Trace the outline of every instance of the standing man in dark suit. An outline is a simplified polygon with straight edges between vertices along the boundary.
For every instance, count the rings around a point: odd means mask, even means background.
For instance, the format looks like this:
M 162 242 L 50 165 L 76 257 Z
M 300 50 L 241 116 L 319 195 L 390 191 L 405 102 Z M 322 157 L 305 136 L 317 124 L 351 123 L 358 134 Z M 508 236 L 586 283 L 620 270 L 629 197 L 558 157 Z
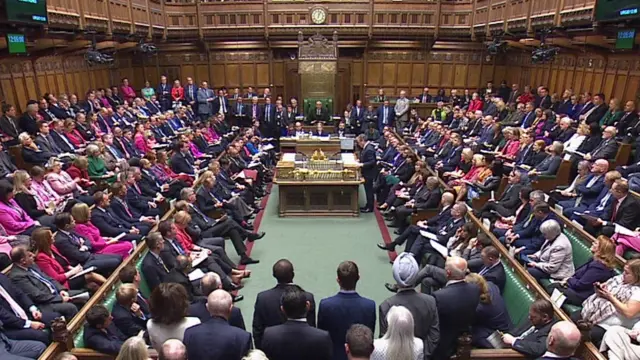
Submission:
M 373 212 L 374 204 L 374 194 L 373 183 L 378 173 L 377 169 L 376 154 L 375 147 L 371 142 L 367 141 L 365 136 L 362 134 L 356 138 L 357 145 L 362 149 L 360 156 L 361 172 L 365 181 L 364 186 L 366 197 L 366 203 L 364 207 L 360 208 L 360 211 L 366 213 Z
M 463 258 L 454 256 L 447 258 L 445 265 L 445 269 L 447 280 L 445 287 L 433 293 L 436 302 L 439 319 L 440 329 L 440 340 L 433 355 L 433 359 L 438 360 L 449 359 L 457 347 L 457 339 L 464 332 L 468 332 L 474 321 L 475 314 L 480 298 L 480 289 L 477 285 L 465 282 L 465 278 L 467 270 L 467 262 Z
M 540 90 L 540 102 L 538 106 L 538 107 L 543 109 L 544 110 L 549 109 L 552 105 L 551 97 L 550 96 L 548 92 L 548 88 L 544 87 L 543 86 Z
M 260 129 L 263 137 L 267 138 L 274 137 L 279 133 L 279 124 L 277 123 L 275 114 L 276 112 L 276 106 L 271 103 L 271 98 L 265 98 L 265 104 L 263 110 L 263 112 Z
M 419 293 L 415 290 L 412 281 L 417 275 L 419 271 L 419 266 L 414 257 L 409 253 L 401 253 L 394 262 L 393 267 L 393 276 L 398 286 L 398 293 L 385 300 L 379 306 L 379 314 L 380 334 L 381 338 L 386 332 L 388 327 L 387 318 L 387 314 L 392 306 L 403 306 L 409 310 L 413 316 L 414 320 L 414 336 L 421 339 L 424 343 L 424 355 L 425 359 L 430 359 L 440 339 L 440 328 L 436 304 L 436 300 L 430 295 Z
M 197 98 L 197 94 L 198 88 L 191 77 L 187 77 L 187 83 L 184 87 L 184 95 L 186 103 L 185 105 L 190 105 L 192 109 L 194 109 L 196 104 Z
M 249 351 L 251 347 L 251 334 L 241 329 L 231 326 L 228 321 L 232 312 L 233 304 L 231 295 L 223 290 L 215 290 L 207 297 L 207 308 L 212 318 L 201 324 L 188 328 L 184 334 L 184 343 L 187 349 L 188 357 L 192 359 L 227 360 L 241 360 Z
M 529 358 L 536 358 L 542 356 L 546 351 L 547 338 L 554 323 L 554 314 L 553 305 L 548 300 L 542 299 L 537 299 L 531 305 L 529 311 L 529 320 L 514 329 L 512 334 L 519 334 L 518 337 L 510 334 L 504 334 L 502 338 L 503 342 L 513 349 Z
M 42 272 L 34 262 L 34 254 L 24 246 L 18 246 L 11 249 L 11 258 L 13 265 L 9 273 L 9 276 L 14 285 L 20 288 L 33 302 L 37 306 L 42 310 L 58 313 L 62 315 L 69 321 L 77 314 L 78 310 L 75 305 L 71 303 L 70 292 L 59 283 Z
M 213 100 L 212 104 L 213 108 L 213 112 L 214 114 L 218 114 L 218 113 L 222 114 L 226 117 L 227 114 L 229 110 L 229 104 L 227 99 L 224 95 L 223 89 L 219 89 L 218 92 L 218 96 Z
M 280 300 L 282 313 L 286 316 L 286 321 L 282 324 L 270 327 L 265 330 L 261 345 L 262 349 L 270 360 L 328 360 L 332 359 L 332 345 L 331 338 L 328 332 L 315 328 L 304 320 L 312 307 L 305 292 L 298 285 L 290 285 L 283 293 Z
M 203 296 L 204 297 L 191 303 L 188 310 L 188 315 L 199 318 L 202 323 L 204 323 L 209 320 L 211 316 L 206 306 L 207 302 L 207 297 L 214 291 L 223 288 L 220 276 L 212 272 L 208 272 L 200 280 L 200 290 Z M 240 308 L 234 306 L 231 311 L 228 321 L 230 325 L 241 329 L 246 330 L 243 316 Z M 243 295 L 232 296 L 234 303 L 244 299 Z
M 161 110 L 163 112 L 171 109 L 171 86 L 167 82 L 167 77 L 163 75 L 160 80 L 160 83 L 156 91 L 157 98 L 160 104 Z
M 5 137 L 1 140 L 7 147 L 17 145 L 19 144 L 18 138 L 19 132 L 18 126 L 16 122 L 16 109 L 14 105 L 8 104 L 2 104 L 2 114 L 3 114 L 0 118 L 0 129 Z
M 344 345 L 345 341 L 345 337 L 349 328 L 354 324 L 363 324 L 370 328 L 373 333 L 375 331 L 376 309 L 375 302 L 359 295 L 356 291 L 356 284 L 359 279 L 359 271 L 357 265 L 351 261 L 344 261 L 338 266 L 337 273 L 337 281 L 340 287 L 340 292 L 336 295 L 321 300 L 318 312 L 318 328 L 328 331 L 331 337 L 333 344 L 333 360 L 346 360 L 347 358 Z
M 211 103 L 214 98 L 214 94 L 212 90 L 208 88 L 208 83 L 205 81 L 203 81 L 200 88 L 198 90 L 196 95 L 197 109 L 197 113 L 201 120 L 207 120 L 212 114 L 212 110 Z
M 570 360 L 575 358 L 572 357 L 579 346 L 581 342 L 581 333 L 575 324 L 570 321 L 559 321 L 552 326 L 546 341 L 547 345 L 547 351 L 537 360 Z M 626 333 L 624 336 L 628 336 Z
M 393 127 L 395 118 L 395 113 L 394 109 L 390 105 L 389 100 L 385 100 L 382 105 L 377 110 L 378 125 L 378 129 L 381 133 L 386 126 Z
M 231 107 L 231 111 L 235 118 L 237 124 L 242 125 L 242 124 L 246 124 L 245 118 L 247 117 L 247 108 L 245 104 L 243 104 L 243 99 L 242 97 L 238 97 L 235 104 Z
M 293 264 L 289 260 L 281 259 L 273 265 L 272 273 L 277 281 L 277 285 L 273 288 L 262 292 L 257 295 L 252 327 L 255 345 L 257 349 L 262 349 L 262 340 L 266 328 L 284 323 L 286 320 L 281 311 L 281 298 L 283 294 L 289 287 L 293 286 L 294 272 Z M 308 325 L 314 327 L 316 326 L 315 311 L 315 303 L 313 294 L 304 291 L 309 307 L 304 316 Z
M 351 112 L 349 122 L 349 129 L 355 129 L 355 131 L 359 132 L 364 121 L 365 108 L 362 105 L 362 101 L 358 99 L 356 103 Z
M 160 233 L 156 232 L 152 232 L 144 239 L 149 251 L 145 256 L 142 262 L 141 271 L 145 279 L 150 290 L 153 291 L 160 283 L 164 282 L 169 270 L 160 256 L 161 251 L 164 249 L 164 240 Z

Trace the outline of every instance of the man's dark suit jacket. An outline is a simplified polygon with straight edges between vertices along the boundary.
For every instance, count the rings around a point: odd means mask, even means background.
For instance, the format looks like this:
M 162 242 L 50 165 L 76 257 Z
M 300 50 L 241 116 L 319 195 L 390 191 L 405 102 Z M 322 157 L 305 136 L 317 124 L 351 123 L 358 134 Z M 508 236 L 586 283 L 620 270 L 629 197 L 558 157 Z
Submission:
M 0 130 L 7 136 L 17 139 L 19 134 L 19 129 L 18 125 L 15 121 L 14 119 L 10 118 L 7 116 L 4 116 L 0 117 Z
M 5 329 L 23 329 L 26 321 L 22 319 L 15 314 L 10 305 L 4 298 L 0 296 L 0 322 Z M 17 302 L 26 313 L 29 314 L 28 309 L 34 304 L 28 296 L 16 286 L 14 286 L 6 275 L 0 273 L 0 286 L 2 286 L 15 302 Z
M 61 231 L 57 231 L 55 237 L 54 243 L 56 247 L 63 256 L 68 259 L 71 265 L 75 266 L 79 264 L 83 264 L 90 259 L 91 255 L 90 251 L 91 247 L 90 241 L 76 233 L 73 234 L 79 238 L 84 239 L 84 244 L 90 249 L 86 251 L 80 251 L 80 245 L 73 240 L 71 236 Z
M 608 108 L 605 104 L 601 104 L 594 110 L 591 113 L 585 120 L 587 124 L 595 123 L 599 122 L 606 113 L 608 109 Z
M 442 171 L 445 172 L 450 171 L 454 171 L 458 166 L 461 160 L 461 156 L 463 148 L 464 147 L 460 146 L 453 149 L 447 156 L 442 158 L 442 166 L 443 164 Z
M 330 115 L 327 109 L 323 107 L 322 107 L 320 115 L 317 114 L 317 110 L 315 107 L 311 109 L 307 115 L 307 121 L 310 122 L 326 122 L 330 120 Z
M 84 328 L 84 343 L 87 348 L 109 355 L 117 355 L 124 342 L 127 338 L 115 325 L 113 322 L 107 328 L 107 332 L 91 327 L 87 324 Z
M 362 297 L 357 292 L 348 292 L 340 291 L 338 294 L 321 300 L 318 311 L 318 328 L 329 332 L 333 345 L 333 360 L 347 360 L 344 346 L 346 333 L 350 326 L 354 324 L 362 324 L 370 328 L 372 332 L 375 332 L 376 313 L 376 306 L 374 301 L 370 299 Z
M 386 332 L 388 328 L 386 316 L 392 306 L 404 306 L 412 313 L 414 320 L 414 336 L 423 340 L 424 344 L 424 353 L 425 359 L 429 359 L 433 353 L 440 338 L 439 322 L 435 298 L 430 295 L 419 293 L 413 289 L 404 289 L 383 301 L 379 306 L 379 314 L 378 318 L 380 327 L 380 334 L 381 338 Z
M 395 112 L 394 107 L 390 105 L 390 106 L 387 107 L 387 114 L 386 123 L 385 125 L 384 116 L 384 105 L 382 105 L 377 108 L 376 112 L 378 120 L 378 128 L 381 132 L 384 126 L 393 126 L 395 119 Z
M 185 289 L 189 297 L 189 302 L 193 301 L 198 294 L 196 294 L 195 290 L 188 277 L 188 276 L 174 268 L 170 270 L 170 271 L 164 279 L 163 282 L 168 283 L 176 283 L 182 285 Z
M 462 281 L 447 285 L 433 294 L 437 305 L 437 312 L 439 317 L 440 335 L 440 340 L 434 354 L 434 359 L 448 359 L 455 351 L 457 343 L 457 338 L 464 332 L 468 332 L 474 320 L 475 315 L 479 302 L 480 290 L 477 285 Z
M 522 185 L 520 184 L 508 184 L 506 189 L 500 197 L 497 202 L 504 207 L 511 210 L 515 212 L 518 207 L 521 203 L 519 195 Z
M 554 156 L 550 155 L 537 165 L 535 167 L 539 174 L 539 175 L 543 175 L 554 176 L 556 175 L 562 161 L 562 156 Z
M 200 319 L 201 323 L 205 323 L 211 319 L 211 316 L 209 312 L 206 307 L 207 299 L 199 299 L 192 303 L 191 303 L 188 309 L 188 316 L 196 317 Z M 228 321 L 231 326 L 246 330 L 245 325 L 244 319 L 240 308 L 234 306 L 232 309 L 231 314 Z
M 615 216 L 615 220 L 613 217 L 613 212 L 615 208 L 615 201 L 611 206 L 607 207 L 602 218 L 608 221 L 614 222 L 629 229 L 637 227 L 640 222 L 640 213 L 638 210 L 640 203 L 630 192 L 623 200 L 618 207 Z
M 171 167 L 174 172 L 178 174 L 182 173 L 194 175 L 194 169 L 193 165 L 189 159 L 184 156 L 181 152 L 175 152 L 171 159 Z
M 116 326 L 122 333 L 128 337 L 132 337 L 137 335 L 140 331 L 145 330 L 146 332 L 146 323 L 149 318 L 147 316 L 143 319 L 132 313 L 130 309 L 124 307 L 116 302 L 113 306 L 111 313 L 113 318 L 113 322 Z
M 499 289 L 502 294 L 502 292 L 506 283 L 506 275 L 503 264 L 500 261 L 498 264 L 484 273 L 483 276 L 485 280 L 491 282 L 496 285 Z M 479 271 L 479 273 L 483 271 L 484 267 Z
M 148 252 L 145 256 L 142 263 L 141 272 L 145 279 L 151 291 L 157 287 L 160 283 L 165 282 L 166 277 L 169 272 L 164 268 L 151 252 Z M 164 265 L 168 267 L 167 263 Z
M 440 189 L 438 188 L 430 190 L 424 186 L 414 195 L 415 203 L 415 207 L 417 210 L 432 209 L 437 208 L 441 200 L 442 193 Z
M 119 235 L 124 232 L 128 234 L 131 227 L 130 224 L 124 224 L 111 213 L 111 209 L 94 208 L 91 214 L 91 223 L 99 229 L 101 235 L 107 237 L 114 237 Z
M 451 212 L 452 206 L 447 206 L 447 208 L 441 208 L 436 216 L 434 216 L 427 220 L 427 226 L 437 228 L 446 223 L 451 219 Z
M 184 334 L 184 343 L 187 349 L 188 358 L 193 359 L 224 360 L 241 360 L 249 351 L 251 347 L 251 334 L 243 330 L 230 326 L 226 319 L 218 317 L 213 317 L 207 322 L 188 328 Z
M 594 161 L 598 159 L 604 159 L 606 160 L 615 158 L 618 150 L 618 145 L 615 139 L 611 138 L 612 139 L 602 139 L 601 143 L 597 145 L 595 149 L 590 153 L 592 158 L 591 161 Z
M 129 209 L 132 213 L 134 217 L 146 216 L 149 212 L 150 208 L 148 203 L 154 201 L 153 197 L 146 196 L 142 193 L 142 189 L 138 186 L 140 188 L 140 192 L 137 191 L 134 186 L 127 186 L 126 199 Z
M 24 113 L 19 119 L 18 121 L 19 127 L 22 131 L 29 133 L 29 134 L 34 136 L 36 135 L 38 131 L 37 126 L 37 122 L 35 117 L 31 117 L 28 113 Z
M 59 154 L 63 152 L 58 146 L 56 142 L 50 134 L 46 136 L 43 134 L 38 134 L 35 140 L 35 142 L 41 150 L 46 151 L 53 154 Z
M 289 284 L 277 284 L 276 286 L 268 290 L 261 292 L 257 295 L 252 326 L 255 347 L 262 350 L 261 343 L 266 328 L 277 325 L 283 324 L 287 319 L 280 309 L 281 304 L 280 299 Z M 306 298 L 310 303 L 310 308 L 306 316 L 308 325 L 316 327 L 315 305 L 314 296 L 309 292 L 305 292 Z
M 360 160 L 363 165 L 361 169 L 362 174 L 365 179 L 369 179 L 373 180 L 378 172 L 376 164 L 376 159 L 374 146 L 371 143 L 365 146 L 360 155 Z
M 542 356 L 546 351 L 547 347 L 546 342 L 547 338 L 552 326 L 556 322 L 552 321 L 547 324 L 541 326 L 523 338 L 515 341 L 512 346 L 513 349 L 523 354 L 529 358 L 534 358 Z M 513 330 L 512 335 L 516 336 L 521 334 L 528 330 L 532 325 L 528 320 L 525 323 Z
M 36 151 L 30 148 L 22 147 L 22 155 L 23 159 L 26 163 L 43 166 L 46 164 L 51 157 L 55 157 L 55 154 L 50 153 L 46 151 Z
M 138 211 L 127 204 L 131 213 L 131 216 L 127 212 L 125 207 L 121 201 L 119 200 L 112 199 L 110 206 L 111 212 L 115 217 L 121 220 L 125 223 L 130 224 L 134 224 L 140 221 L 139 220 L 141 215 Z
M 285 323 L 267 328 L 262 341 L 262 349 L 270 360 L 328 360 L 332 359 L 332 344 L 330 334 L 323 330 L 317 329 L 305 322 L 293 320 L 287 320 Z
M 19 266 L 13 265 L 9 273 L 9 277 L 14 285 L 22 290 L 36 305 L 43 304 L 62 303 L 63 301 L 62 297 L 58 294 L 52 294 L 51 290 L 42 282 L 36 278 L 33 274 Z M 68 290 L 59 283 L 41 271 L 36 264 L 32 264 L 32 270 L 37 272 L 41 276 L 50 282 L 56 289 L 58 293 L 64 290 Z

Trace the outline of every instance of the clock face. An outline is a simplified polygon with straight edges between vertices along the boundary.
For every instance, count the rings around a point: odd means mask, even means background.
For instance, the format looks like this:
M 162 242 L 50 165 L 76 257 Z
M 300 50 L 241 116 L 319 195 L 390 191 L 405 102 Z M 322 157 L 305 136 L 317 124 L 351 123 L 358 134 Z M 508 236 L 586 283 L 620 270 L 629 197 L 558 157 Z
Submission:
M 326 18 L 326 12 L 325 10 L 320 8 L 315 8 L 312 12 L 311 16 L 312 20 L 315 24 L 321 24 L 325 22 Z

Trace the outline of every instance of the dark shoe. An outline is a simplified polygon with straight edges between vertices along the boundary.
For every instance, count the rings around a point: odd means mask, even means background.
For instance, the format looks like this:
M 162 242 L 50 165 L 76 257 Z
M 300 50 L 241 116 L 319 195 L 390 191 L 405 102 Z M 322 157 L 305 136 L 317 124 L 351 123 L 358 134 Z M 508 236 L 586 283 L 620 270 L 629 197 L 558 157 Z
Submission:
M 388 244 L 381 243 L 377 244 L 377 247 L 382 250 L 390 251 L 394 251 L 395 249 L 395 244 L 392 242 Z
M 264 237 L 265 236 L 265 232 L 259 232 L 257 233 L 252 233 L 248 234 L 247 239 L 247 241 L 252 242 L 256 240 L 258 240 Z
M 238 302 L 243 300 L 244 298 L 244 296 L 242 295 L 235 295 L 237 296 L 232 296 L 232 302 Z
M 401 235 L 402 233 L 403 232 L 399 229 L 395 229 L 393 233 L 396 235 Z
M 360 212 L 363 213 L 371 213 L 374 211 L 370 209 L 361 209 Z
M 238 285 L 231 283 L 230 287 L 230 291 L 236 291 L 241 289 L 245 286 L 242 284 L 236 284 Z
M 245 256 L 241 258 L 240 263 L 242 265 L 246 265 L 255 264 L 259 263 L 259 260 L 255 260 L 247 256 Z
M 385 286 L 386 289 L 390 291 L 390 292 L 397 293 L 398 289 L 398 288 L 397 284 L 394 284 L 386 283 Z

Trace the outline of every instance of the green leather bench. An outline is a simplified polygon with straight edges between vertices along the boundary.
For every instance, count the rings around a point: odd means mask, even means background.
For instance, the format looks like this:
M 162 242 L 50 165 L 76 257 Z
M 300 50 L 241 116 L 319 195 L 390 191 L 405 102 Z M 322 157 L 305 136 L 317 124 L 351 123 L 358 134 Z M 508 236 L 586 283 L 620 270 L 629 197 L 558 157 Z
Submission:
M 143 259 L 147 252 L 146 250 L 140 257 L 136 263 L 136 267 L 140 275 L 140 281 L 139 290 L 145 298 L 148 298 L 150 294 L 150 290 L 146 281 L 142 275 L 141 268 Z M 84 335 L 84 325 L 75 335 L 73 340 L 74 348 L 85 348 L 83 333 Z M 116 301 L 115 292 L 117 288 L 116 286 L 113 291 L 108 294 L 105 301 L 103 303 L 107 308 L 111 312 Z
M 514 328 L 519 326 L 528 320 L 528 314 L 530 306 L 535 300 L 534 296 L 531 292 L 518 277 L 509 266 L 507 262 L 503 259 L 502 261 L 506 275 L 506 283 L 502 294 L 512 324 Z

